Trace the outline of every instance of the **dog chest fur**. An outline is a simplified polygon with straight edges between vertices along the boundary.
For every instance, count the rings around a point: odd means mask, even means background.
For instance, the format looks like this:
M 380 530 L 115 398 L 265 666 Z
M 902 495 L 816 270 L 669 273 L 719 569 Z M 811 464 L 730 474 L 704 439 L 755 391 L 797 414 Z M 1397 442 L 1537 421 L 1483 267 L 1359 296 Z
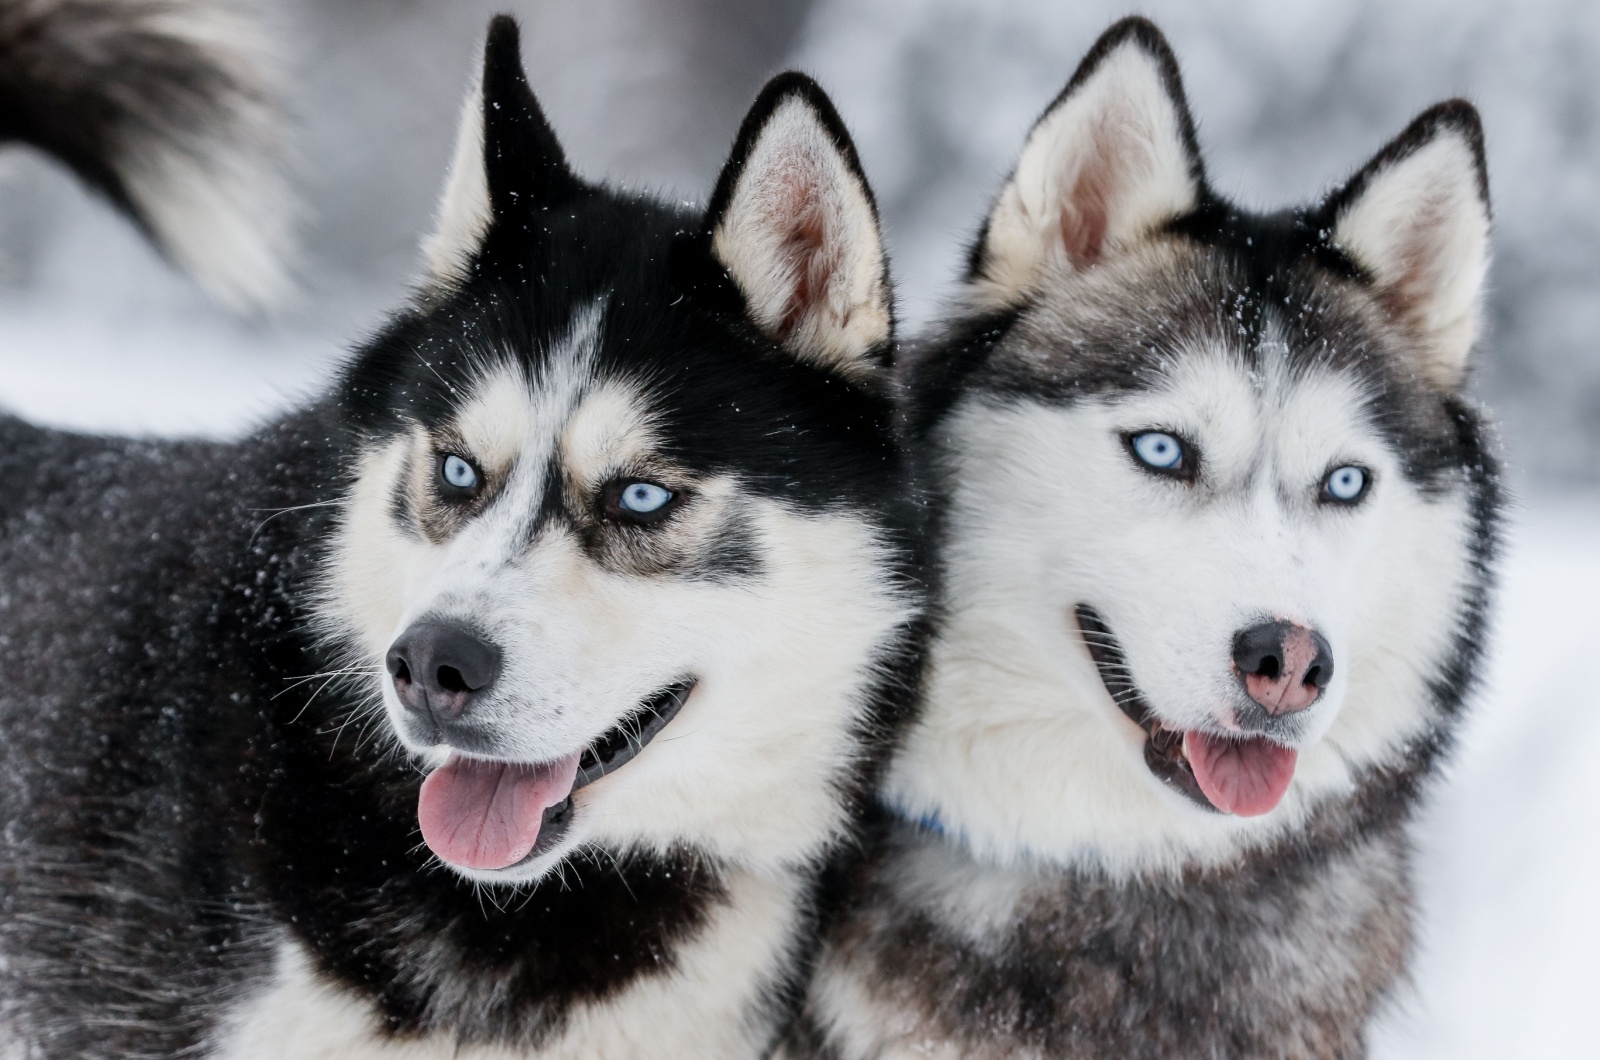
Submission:
M 858 882 L 872 912 L 841 932 L 813 991 L 813 1013 L 840 1059 L 922 1056 L 1080 1058 L 1111 1056 L 1323 1057 L 1360 1055 L 1366 1014 L 1385 997 L 1410 945 L 1405 850 L 1394 836 L 1359 841 L 1334 853 L 1302 859 L 1264 858 L 1232 871 L 1126 881 L 1087 871 L 985 869 L 912 828 L 896 824 L 887 856 Z
M 659 974 L 636 980 L 602 1003 L 577 1006 L 564 1014 L 556 1031 L 538 1047 L 537 1056 L 560 1060 L 620 1056 L 669 1060 L 680 1057 L 737 1058 L 755 1055 L 766 1045 L 765 1023 L 749 1010 L 748 983 L 780 981 L 782 956 L 796 941 L 796 881 L 739 872 L 726 880 L 727 894 L 695 938 L 672 954 Z M 273 976 L 225 1017 L 210 1054 L 216 1060 L 265 1060 L 292 1055 L 300 1060 L 509 1060 L 530 1056 L 529 1050 L 497 1045 L 461 1046 L 451 1034 L 395 1035 L 385 1031 L 368 1002 L 318 973 L 300 944 L 286 938 L 277 945 Z

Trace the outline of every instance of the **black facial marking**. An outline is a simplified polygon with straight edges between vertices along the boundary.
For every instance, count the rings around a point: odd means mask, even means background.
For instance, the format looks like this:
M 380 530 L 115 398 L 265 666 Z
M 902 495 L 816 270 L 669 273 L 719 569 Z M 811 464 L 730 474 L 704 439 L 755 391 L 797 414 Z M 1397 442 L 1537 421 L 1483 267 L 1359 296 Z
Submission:
M 1195 210 L 1170 222 L 1166 231 L 1228 256 L 1244 280 L 1240 288 L 1260 296 L 1246 301 L 1245 313 L 1254 313 L 1270 304 L 1274 295 L 1289 295 L 1286 286 L 1303 267 L 1314 266 L 1337 278 L 1368 283 L 1371 279 L 1332 239 L 1333 218 L 1323 209 L 1293 209 L 1261 214 L 1246 211 L 1215 197 L 1205 199 Z

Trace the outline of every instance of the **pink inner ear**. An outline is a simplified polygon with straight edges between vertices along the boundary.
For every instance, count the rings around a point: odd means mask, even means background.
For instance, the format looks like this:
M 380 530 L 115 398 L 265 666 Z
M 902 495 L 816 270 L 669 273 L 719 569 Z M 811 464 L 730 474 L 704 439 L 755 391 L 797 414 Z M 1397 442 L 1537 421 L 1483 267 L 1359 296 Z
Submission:
M 1103 130 L 1093 138 L 1094 153 L 1079 166 L 1073 186 L 1065 192 L 1061 206 L 1060 229 L 1068 260 L 1076 268 L 1086 268 L 1096 263 L 1102 255 L 1108 231 L 1111 202 L 1119 173 L 1113 144 Z
M 818 302 L 825 297 L 829 282 L 837 264 L 834 254 L 829 253 L 827 207 L 820 194 L 815 174 L 792 171 L 784 177 L 784 190 L 775 203 L 779 228 L 785 232 L 781 253 L 793 286 L 792 291 L 779 320 L 777 336 L 781 342 L 791 336 Z
M 1423 203 L 1405 227 L 1401 255 L 1401 269 L 1390 286 L 1388 300 L 1392 309 L 1407 317 L 1425 311 L 1439 290 L 1442 265 L 1439 233 L 1450 223 L 1448 202 L 1435 198 Z

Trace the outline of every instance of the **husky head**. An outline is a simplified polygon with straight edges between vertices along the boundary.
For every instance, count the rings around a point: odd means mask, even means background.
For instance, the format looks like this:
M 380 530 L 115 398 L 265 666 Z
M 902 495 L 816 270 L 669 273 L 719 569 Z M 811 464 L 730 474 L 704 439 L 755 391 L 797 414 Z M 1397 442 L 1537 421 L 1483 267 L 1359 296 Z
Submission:
M 1033 129 L 970 254 L 966 307 L 913 369 L 913 420 L 944 481 L 945 619 L 933 653 L 928 710 L 891 772 L 888 797 L 913 818 L 934 817 L 989 857 L 1034 855 L 1136 867 L 1216 857 L 1304 822 L 1317 807 L 1378 777 L 1414 777 L 1434 750 L 1475 663 L 1493 512 L 1492 466 L 1461 388 L 1478 327 L 1490 221 L 1480 126 L 1473 107 L 1457 100 L 1429 109 L 1342 187 L 1316 206 L 1260 216 L 1226 203 L 1208 187 L 1175 61 L 1155 26 L 1132 18 L 1108 31 Z
M 705 214 L 598 187 L 575 177 L 524 78 L 515 23 L 503 16 L 492 24 L 478 86 L 469 98 L 435 233 L 426 244 L 430 275 L 417 304 L 361 352 L 343 387 L 362 451 L 333 548 L 325 618 L 379 695 L 391 735 L 426 771 L 417 808 L 423 839 L 459 873 L 487 883 L 537 880 L 579 847 L 652 851 L 682 844 L 743 865 L 798 865 L 842 832 L 847 789 L 878 718 L 874 697 L 913 606 L 902 571 L 901 480 L 884 377 L 893 321 L 874 205 L 847 134 L 824 94 L 799 74 L 775 78 L 751 110 Z

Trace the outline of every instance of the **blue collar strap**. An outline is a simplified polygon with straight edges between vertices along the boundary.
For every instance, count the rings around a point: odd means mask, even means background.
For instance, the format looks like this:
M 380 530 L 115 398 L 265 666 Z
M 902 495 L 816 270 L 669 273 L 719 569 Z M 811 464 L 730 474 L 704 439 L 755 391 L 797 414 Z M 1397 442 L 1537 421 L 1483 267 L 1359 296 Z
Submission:
M 933 811 L 920 815 L 912 815 L 899 806 L 889 802 L 879 800 L 885 809 L 895 816 L 916 826 L 925 831 L 942 838 L 947 838 L 947 830 L 937 812 Z

